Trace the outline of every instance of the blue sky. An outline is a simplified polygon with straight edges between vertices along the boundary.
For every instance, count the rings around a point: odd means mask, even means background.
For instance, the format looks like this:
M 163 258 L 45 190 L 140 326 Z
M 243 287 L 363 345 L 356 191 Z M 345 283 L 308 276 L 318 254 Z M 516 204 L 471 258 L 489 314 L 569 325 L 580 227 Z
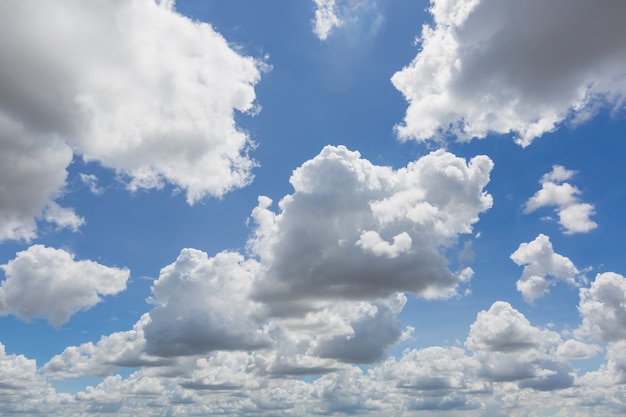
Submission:
M 114 2 L 10 0 L 0 6 L 0 178 L 0 415 L 66 416 L 319 415 L 518 417 L 623 415 L 626 410 L 626 265 L 623 257 L 625 146 L 626 6 L 616 1 L 379 0 L 173 1 L 138 0 Z

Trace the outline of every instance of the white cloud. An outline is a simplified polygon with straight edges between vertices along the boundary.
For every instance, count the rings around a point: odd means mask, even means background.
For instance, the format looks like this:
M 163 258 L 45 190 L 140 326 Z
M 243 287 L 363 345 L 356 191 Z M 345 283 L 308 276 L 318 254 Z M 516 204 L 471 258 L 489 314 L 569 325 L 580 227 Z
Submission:
M 252 283 L 258 273 L 259 265 L 255 260 L 245 260 L 241 255 L 231 252 L 222 252 L 211 258 L 205 253 L 194 249 L 183 249 L 175 262 L 163 268 L 157 281 L 153 284 L 152 289 L 154 295 L 152 301 L 158 306 L 150 311 L 150 320 L 144 327 L 147 354 L 165 357 L 172 357 L 199 354 L 215 350 L 253 350 L 265 347 L 269 344 L 269 338 L 258 329 L 262 323 L 257 322 L 254 315 L 255 305 L 248 297 Z
M 78 231 L 79 227 L 85 224 L 85 220 L 76 214 L 73 209 L 61 207 L 56 202 L 50 202 L 44 207 L 43 217 L 47 222 L 54 223 L 60 228 L 68 228 L 74 231 Z
M 166 182 L 185 191 L 190 204 L 208 196 L 219 196 L 250 181 L 254 163 L 247 154 L 251 144 L 248 135 L 236 127 L 233 112 L 256 112 L 254 85 L 259 81 L 261 65 L 252 58 L 240 56 L 209 24 L 191 21 L 172 10 L 173 1 L 157 3 L 153 0 L 93 3 L 74 0 L 25 2 L 10 0 L 0 4 L 0 50 L 5 62 L 0 71 L 0 127 L 2 131 L 2 188 L 11 198 L 1 198 L 2 229 L 0 239 L 31 239 L 36 231 L 32 219 L 61 192 L 73 151 L 88 161 L 97 161 L 127 176 L 129 189 L 161 187 Z
M 320 40 L 325 41 L 334 33 L 340 30 L 342 32 L 349 35 L 348 39 L 352 41 L 357 40 L 354 44 L 361 42 L 365 39 L 375 34 L 382 25 L 384 18 L 378 7 L 379 0 L 314 0 L 316 8 L 313 23 L 313 32 Z
M 548 334 L 535 327 L 518 311 L 505 301 L 498 301 L 493 304 L 488 311 L 482 311 L 478 313 L 476 321 L 471 325 L 466 344 L 468 348 L 477 351 L 500 352 L 515 352 L 527 350 L 541 345 L 543 340 Z
M 579 311 L 583 319 L 579 332 L 611 342 L 626 340 L 626 278 L 616 273 L 608 272 L 598 274 L 589 288 L 580 288 L 580 294 Z
M 17 253 L 16 257 L 0 267 L 7 277 L 0 285 L 0 315 L 13 314 L 24 320 L 40 317 L 45 318 L 55 326 L 65 323 L 76 311 L 89 309 L 101 301 L 101 295 L 114 295 L 124 290 L 130 274 L 129 270 L 104 266 L 89 260 L 76 261 L 73 254 L 60 249 L 49 248 L 42 245 L 33 245 L 26 250 Z
M 104 191 L 102 187 L 98 187 L 98 178 L 92 174 L 88 174 L 80 173 L 79 176 L 80 180 L 84 185 L 88 187 L 91 193 L 97 195 L 101 195 Z
M 341 26 L 343 22 L 337 15 L 336 0 L 314 0 L 316 5 L 314 24 L 314 32 L 320 40 L 326 40 L 333 29 Z
M 559 165 L 554 165 L 552 171 L 543 175 L 540 181 L 542 188 L 526 202 L 525 209 L 525 213 L 530 213 L 542 207 L 556 206 L 555 210 L 559 217 L 559 223 L 565 230 L 564 234 L 583 233 L 595 229 L 598 225 L 589 218 L 596 213 L 593 205 L 586 203 L 581 203 L 578 197 L 581 192 L 578 188 L 568 183 L 564 182 L 572 177 L 576 171 L 570 171 Z
M 248 247 L 259 256 L 265 268 L 262 278 L 255 283 L 252 297 L 263 302 L 277 315 L 309 309 L 308 304 L 320 299 L 353 300 L 385 297 L 398 291 L 408 291 L 428 298 L 447 297 L 454 294 L 457 286 L 464 278 L 449 272 L 442 250 L 454 244 L 459 234 L 470 233 L 478 215 L 491 207 L 492 199 L 484 190 L 493 164 L 487 156 L 477 156 L 468 162 L 442 150 L 427 155 L 399 170 L 374 165 L 344 147 L 326 146 L 320 154 L 294 171 L 290 180 L 295 190 L 293 194 L 285 196 L 279 203 L 280 213 L 274 213 L 268 208 L 272 200 L 262 197 L 252 215 L 258 226 Z
M 624 2 L 615 1 L 598 4 L 588 0 L 528 1 L 503 0 L 431 0 L 430 12 L 433 16 L 433 25 L 423 25 L 420 51 L 411 63 L 392 77 L 393 85 L 403 93 L 409 104 L 404 121 L 397 129 L 400 139 L 424 140 L 449 133 L 461 140 L 483 137 L 491 133 L 503 134 L 514 133 L 518 145 L 527 146 L 536 138 L 552 130 L 569 117 L 585 118 L 601 104 L 621 106 L 626 95 L 626 86 L 623 81 L 626 64 L 626 47 L 622 41 L 626 36 L 626 28 L 623 17 L 626 13 Z
M 576 284 L 575 277 L 579 272 L 570 259 L 554 252 L 552 245 L 548 236 L 540 234 L 532 241 L 527 243 L 522 243 L 510 257 L 517 265 L 524 266 L 522 275 L 516 284 L 517 288 L 522 294 L 524 298 L 527 302 L 531 302 L 547 293 L 551 284 L 546 277 L 549 276 L 563 280 L 569 284 L 575 286 Z
M 0 242 L 7 240 L 29 240 L 36 237 L 36 218 L 41 216 L 45 206 L 50 204 L 60 195 L 67 176 L 66 167 L 72 160 L 72 149 L 53 134 L 44 134 L 18 121 L 12 119 L 0 111 Z
M 574 339 L 568 339 L 559 346 L 556 351 L 557 358 L 568 359 L 585 359 L 593 357 L 598 354 L 600 350 L 599 346 L 595 345 L 590 345 Z

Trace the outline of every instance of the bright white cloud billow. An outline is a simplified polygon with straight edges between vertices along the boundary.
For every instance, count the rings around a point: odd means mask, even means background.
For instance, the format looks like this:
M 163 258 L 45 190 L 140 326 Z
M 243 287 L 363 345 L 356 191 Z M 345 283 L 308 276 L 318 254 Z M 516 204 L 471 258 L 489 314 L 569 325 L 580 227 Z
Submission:
M 559 223 L 564 229 L 564 234 L 585 233 L 596 228 L 597 224 L 589 218 L 595 213 L 595 209 L 593 205 L 586 203 L 582 203 L 578 196 L 582 193 L 579 189 L 564 181 L 569 179 L 577 172 L 565 169 L 562 165 L 554 165 L 552 171 L 543 175 L 540 181 L 542 188 L 526 202 L 524 211 L 529 214 L 542 207 L 556 206 L 555 211 L 559 218 Z
M 279 214 L 268 209 L 272 201 L 262 197 L 252 215 L 257 224 L 255 235 L 249 243 L 252 250 L 259 255 L 266 270 L 253 289 L 253 298 L 265 303 L 277 316 L 296 310 L 309 310 L 308 304 L 320 299 L 356 300 L 387 296 L 398 291 L 407 291 L 429 298 L 447 297 L 455 293 L 457 285 L 465 278 L 448 270 L 446 260 L 440 251 L 454 243 L 460 234 L 470 233 L 478 215 L 491 207 L 492 197 L 484 191 L 493 163 L 486 156 L 477 156 L 468 162 L 444 151 L 433 152 L 398 170 L 372 164 L 344 147 L 326 146 L 320 154 L 294 171 L 290 181 L 296 191 L 279 202 Z
M 409 103 L 404 122 L 396 127 L 401 139 L 425 140 L 447 134 L 453 134 L 460 140 L 485 137 L 488 133 L 515 134 L 517 144 L 527 146 L 536 138 L 552 130 L 569 118 L 584 119 L 600 105 L 621 106 L 626 95 L 624 79 L 626 64 L 626 46 L 622 40 L 626 37 L 626 3 L 619 1 L 563 0 L 553 1 L 533 0 L 520 2 L 515 0 L 432 0 L 430 9 L 434 22 L 422 28 L 420 51 L 411 63 L 392 77 L 393 85 L 403 93 Z
M 606 341 L 613 342 L 626 340 L 626 278 L 618 273 L 607 272 L 597 275 L 589 288 L 580 288 L 580 295 L 579 310 L 583 320 L 580 331 L 584 334 Z
M 208 24 L 193 21 L 178 14 L 171 7 L 173 2 L 138 0 L 127 2 L 86 2 L 75 0 L 52 2 L 38 0 L 18 1 L 11 0 L 0 3 L 0 54 L 4 57 L 0 75 L 0 239 L 32 239 L 36 234 L 35 218 L 61 194 L 73 152 L 89 161 L 97 161 L 126 175 L 130 189 L 161 187 L 165 182 L 184 190 L 190 204 L 208 196 L 219 196 L 250 181 L 254 162 L 246 155 L 251 143 L 247 135 L 235 126 L 234 111 L 254 112 L 254 86 L 260 78 L 259 64 L 251 58 L 241 56 Z M 47 217 L 73 229 L 77 222 L 58 210 L 48 211 Z
M 555 252 L 548 236 L 540 234 L 532 241 L 527 243 L 522 243 L 510 257 L 517 265 L 524 266 L 522 275 L 516 284 L 517 289 L 521 292 L 525 300 L 532 303 L 536 299 L 546 294 L 552 284 L 548 279 L 549 276 L 562 280 L 573 286 L 577 285 L 575 278 L 579 272 L 570 259 Z
M 42 245 L 33 245 L 26 250 L 18 253 L 14 259 L 0 266 L 7 278 L 0 283 L 0 315 L 13 314 L 22 319 L 27 320 L 38 317 L 45 318 L 55 326 L 63 324 L 77 311 L 89 309 L 101 301 L 101 296 L 117 294 L 125 289 L 130 274 L 130 270 L 108 267 L 89 260 L 75 261 L 73 255 L 63 250 L 46 247 Z

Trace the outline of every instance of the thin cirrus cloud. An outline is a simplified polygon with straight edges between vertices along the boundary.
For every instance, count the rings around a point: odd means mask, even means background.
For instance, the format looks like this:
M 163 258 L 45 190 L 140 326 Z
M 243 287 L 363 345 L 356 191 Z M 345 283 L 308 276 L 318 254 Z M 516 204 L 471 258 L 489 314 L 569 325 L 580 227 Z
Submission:
M 451 134 L 463 141 L 484 137 L 488 134 L 513 134 L 518 145 L 527 146 L 538 137 L 553 130 L 566 121 L 578 122 L 590 117 L 601 106 L 621 108 L 626 94 L 626 85 L 623 78 L 626 65 L 626 27 L 623 23 L 626 5 L 619 1 L 590 2 L 586 0 L 533 1 L 463 0 L 433 0 L 429 9 L 434 23 L 424 25 L 420 39 L 420 50 L 412 62 L 392 77 L 392 83 L 405 97 L 409 105 L 403 122 L 396 126 L 401 140 L 413 139 L 422 141 Z
M 62 194 L 69 165 L 74 154 L 88 161 L 96 161 L 125 175 L 130 190 L 158 188 L 168 183 L 185 191 L 188 203 L 192 204 L 207 196 L 217 196 L 250 183 L 255 162 L 247 155 L 252 143 L 247 134 L 236 127 L 234 112 L 256 113 L 254 85 L 259 81 L 262 62 L 238 54 L 210 25 L 193 21 L 175 12 L 172 3 L 143 0 L 131 2 L 102 2 L 97 6 L 74 0 L 53 3 L 45 1 L 5 1 L 0 6 L 0 15 L 9 17 L 0 26 L 0 52 L 6 59 L 0 70 L 0 125 L 2 132 L 1 192 L 11 197 L 0 196 L 0 214 L 3 218 L 0 239 L 33 239 L 36 235 L 36 218 Z M 67 215 L 60 222 L 68 223 Z

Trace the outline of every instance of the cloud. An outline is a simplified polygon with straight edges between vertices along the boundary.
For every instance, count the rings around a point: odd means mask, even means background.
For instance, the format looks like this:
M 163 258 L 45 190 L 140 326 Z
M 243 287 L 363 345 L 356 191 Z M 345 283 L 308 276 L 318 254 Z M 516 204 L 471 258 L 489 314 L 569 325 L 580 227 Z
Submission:
M 36 237 L 36 218 L 41 216 L 44 208 L 61 195 L 67 174 L 66 169 L 72 159 L 72 149 L 54 134 L 48 134 L 29 129 L 22 122 L 14 120 L 3 113 L 1 104 L 0 106 L 0 242 L 7 240 L 30 240 Z
M 337 15 L 336 0 L 314 0 L 316 5 L 314 24 L 314 28 L 313 31 L 320 40 L 326 40 L 333 29 L 341 26 L 343 22 Z
M 553 248 L 548 236 L 540 234 L 533 241 L 526 243 L 522 243 L 514 253 L 509 257 L 518 265 L 524 265 L 524 269 L 522 275 L 516 284 L 517 289 L 521 292 L 525 300 L 532 303 L 536 299 L 546 294 L 549 290 L 551 283 L 546 277 L 551 276 L 563 280 L 571 285 L 576 286 L 575 277 L 579 272 L 570 259 L 554 252 Z
M 28 320 L 38 317 L 46 318 L 52 325 L 58 326 L 68 321 L 73 314 L 80 310 L 89 309 L 101 301 L 101 296 L 117 294 L 125 289 L 130 274 L 130 270 L 109 267 L 87 260 L 75 261 L 74 255 L 63 250 L 46 247 L 42 245 L 33 245 L 26 250 L 17 253 L 16 257 L 0 267 L 7 277 L 0 285 L 0 315 L 13 314 L 23 320 Z
M 580 300 L 578 308 L 583 321 L 578 331 L 605 341 L 614 342 L 626 340 L 626 278 L 619 274 L 611 272 L 607 272 L 597 275 L 589 288 L 580 288 Z
M 247 155 L 254 143 L 235 123 L 235 112 L 256 113 L 254 85 L 259 81 L 262 63 L 238 53 L 208 24 L 193 21 L 174 12 L 171 1 L 138 0 L 130 2 L 30 1 L 8 0 L 0 5 L 0 52 L 5 62 L 0 71 L 0 240 L 17 239 L 29 240 L 36 236 L 36 218 L 41 217 L 73 230 L 81 223 L 78 216 L 54 203 L 63 193 L 68 168 L 74 154 L 88 161 L 96 161 L 120 174 L 131 190 L 157 188 L 167 183 L 186 192 L 187 201 L 192 204 L 207 196 L 217 196 L 250 183 L 255 162 Z
M 338 31 L 348 35 L 348 39 L 355 44 L 375 34 L 381 26 L 384 19 L 378 7 L 378 0 L 314 0 L 316 8 L 313 23 L 313 32 L 321 41 L 325 41 L 334 33 Z
M 449 271 L 442 250 L 453 245 L 460 234 L 470 233 L 480 214 L 492 206 L 491 196 L 484 191 L 493 163 L 485 156 L 477 156 L 468 162 L 442 150 L 431 153 L 398 170 L 382 166 L 376 166 L 344 147 L 326 146 L 320 154 L 294 171 L 290 181 L 296 191 L 280 200 L 278 213 L 270 211 L 270 198 L 262 197 L 252 215 L 257 227 L 249 243 L 250 250 L 259 256 L 264 267 L 262 276 L 253 286 L 252 297 L 268 306 L 273 315 L 291 314 L 295 311 L 308 311 L 317 300 L 361 300 L 387 296 L 399 291 L 407 291 L 428 298 L 450 297 L 464 278 Z
M 542 207 L 551 206 L 556 206 L 555 210 L 559 217 L 559 223 L 565 230 L 564 234 L 584 233 L 596 228 L 597 224 L 589 218 L 595 213 L 594 205 L 586 203 L 581 203 L 578 197 L 582 192 L 577 188 L 563 181 L 570 179 L 576 172 L 568 170 L 559 165 L 554 165 L 552 171 L 543 175 L 540 181 L 543 188 L 527 201 L 524 209 L 525 213 L 530 213 Z
M 542 341 L 547 334 L 532 326 L 528 320 L 508 303 L 503 301 L 499 301 L 494 303 L 488 311 L 482 311 L 478 313 L 476 321 L 471 325 L 466 345 L 470 349 L 477 351 L 500 352 L 514 352 L 526 350 L 540 345 Z
M 145 326 L 146 352 L 151 355 L 169 357 L 199 354 L 217 350 L 255 350 L 268 346 L 270 340 L 259 329 L 261 323 L 256 322 L 254 316 L 255 304 L 247 298 L 259 267 L 255 260 L 246 260 L 239 254 L 231 252 L 222 252 L 211 258 L 204 252 L 193 249 L 183 249 L 175 262 L 163 268 L 158 279 L 152 286 L 153 295 L 152 302 L 158 306 L 149 312 L 150 320 Z
M 433 19 L 432 25 L 423 25 L 420 51 L 411 63 L 392 77 L 392 83 L 410 102 L 403 123 L 396 126 L 400 139 L 415 139 L 421 141 L 451 133 L 463 141 L 492 134 L 514 134 L 517 144 L 527 146 L 536 138 L 555 129 L 567 119 L 583 120 L 603 105 L 621 107 L 626 96 L 626 85 L 623 78 L 626 65 L 626 47 L 621 40 L 626 38 L 626 28 L 623 17 L 626 13 L 626 5 L 618 1 L 607 1 L 600 5 L 586 0 L 531 1 L 459 0 L 432 0 L 430 9 Z

